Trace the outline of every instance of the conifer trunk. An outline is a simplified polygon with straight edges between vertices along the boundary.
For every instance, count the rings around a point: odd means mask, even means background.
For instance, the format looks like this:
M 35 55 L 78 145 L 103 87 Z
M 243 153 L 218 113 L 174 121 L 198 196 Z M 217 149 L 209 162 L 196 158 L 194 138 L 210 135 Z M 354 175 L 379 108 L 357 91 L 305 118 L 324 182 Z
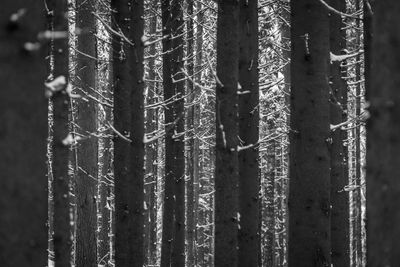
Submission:
M 398 74 L 400 70 L 399 64 L 400 56 L 398 45 L 400 41 L 400 34 L 398 28 L 400 21 L 400 1 L 387 1 L 383 3 L 379 1 L 367 1 L 373 6 L 371 11 L 368 7 L 367 16 L 373 11 L 372 28 L 373 38 L 371 47 L 367 50 L 371 65 L 367 69 L 366 76 L 370 79 L 367 85 L 367 100 L 370 105 L 368 109 L 370 117 L 367 123 L 367 171 L 366 175 L 367 197 L 367 266 L 400 266 L 400 257 L 398 251 L 400 244 L 400 228 L 398 223 L 400 219 L 399 203 L 400 189 L 400 153 L 400 141 L 399 137 L 400 129 L 400 78 Z M 371 32 L 369 31 L 367 35 L 369 41 Z
M 290 147 L 289 224 L 289 267 L 303 267 L 315 266 L 321 267 L 330 266 L 331 262 L 330 235 L 330 164 L 329 141 L 330 134 L 329 113 L 329 88 L 328 84 L 329 44 L 329 19 L 327 9 L 320 2 L 312 0 L 291 1 L 291 18 L 292 22 L 291 35 L 291 122 Z
M 218 4 L 217 35 L 216 107 L 216 141 L 215 176 L 215 266 L 238 266 L 238 256 L 237 252 L 238 240 L 238 226 L 240 218 L 238 199 L 239 195 L 238 142 L 239 127 L 238 126 L 238 98 L 239 66 L 239 3 L 235 0 L 220 0 Z
M 46 48 L 42 46 L 39 50 L 27 50 L 25 44 L 37 42 L 38 33 L 45 30 L 45 14 L 43 1 L 29 0 L 6 0 L 1 2 L 0 15 L 0 82 L 2 87 L 0 91 L 0 117 L 2 124 L 0 128 L 0 171 L 1 175 L 0 184 L 2 191 L 0 198 L 0 208 L 2 212 L 0 219 L 0 261 L 2 266 L 45 266 L 47 262 L 47 235 L 46 222 L 48 217 L 47 210 L 46 144 L 47 130 L 47 102 L 44 96 L 44 88 L 43 83 L 46 77 Z M 16 20 L 11 20 L 12 14 L 19 15 Z
M 350 222 L 349 197 L 349 193 L 343 189 L 349 184 L 347 160 L 348 160 L 348 152 L 345 143 L 347 140 L 347 130 L 342 130 L 341 127 L 332 131 L 331 160 L 331 228 L 332 264 L 335 266 L 350 266 L 350 237 L 349 228 Z M 330 124 L 337 125 L 343 122 L 347 121 L 347 87 L 342 77 L 344 76 L 340 61 L 332 61 L 330 68 Z M 340 15 L 335 14 L 330 14 L 330 51 L 336 55 L 341 55 L 346 47 L 346 34 L 344 28 L 345 26 Z M 337 10 L 345 12 L 346 8 L 346 2 L 342 0 L 331 1 L 331 6 Z
M 260 230 L 259 226 L 260 216 L 260 202 L 259 195 L 260 189 L 259 166 L 258 140 L 259 136 L 259 114 L 258 57 L 258 10 L 257 1 L 252 1 L 240 0 L 240 7 L 239 46 L 240 51 L 239 60 L 239 83 L 241 87 L 238 91 L 244 93 L 239 95 L 239 134 L 241 145 L 246 148 L 238 153 L 239 161 L 239 203 L 240 227 L 238 240 L 239 250 L 239 266 L 246 267 L 258 266 L 260 254 Z
M 77 77 L 78 93 L 82 95 L 85 99 L 80 99 L 76 100 L 77 116 L 76 122 L 77 135 L 82 138 L 77 145 L 77 152 L 76 189 L 77 218 L 76 227 L 76 267 L 83 267 L 97 266 L 97 245 L 96 241 L 97 219 L 97 208 L 96 204 L 97 188 L 97 182 L 96 178 L 98 173 L 97 163 L 98 163 L 97 155 L 98 141 L 96 137 L 91 134 L 97 131 L 96 117 L 97 119 L 96 102 L 86 96 L 93 94 L 96 87 L 95 75 L 96 69 L 96 58 L 95 18 L 93 14 L 95 10 L 95 2 L 91 0 L 78 0 L 76 3 L 77 8 L 76 13 L 76 28 L 82 29 L 82 33 L 77 36 L 77 68 L 76 73 Z
M 72 247 L 70 217 L 69 188 L 69 180 L 68 169 L 70 144 L 64 144 L 61 142 L 67 138 L 69 131 L 69 108 L 70 104 L 69 97 L 65 90 L 68 83 L 70 83 L 69 76 L 69 67 L 68 38 L 51 40 L 51 52 L 54 63 L 52 77 L 55 79 L 65 76 L 66 84 L 61 92 L 52 95 L 51 99 L 52 103 L 53 117 L 53 133 L 51 169 L 52 173 L 53 213 L 53 236 L 54 256 L 55 266 L 69 266 L 71 259 L 71 249 Z M 52 13 L 50 30 L 68 32 L 67 5 L 67 0 L 52 0 L 47 2 L 47 6 Z

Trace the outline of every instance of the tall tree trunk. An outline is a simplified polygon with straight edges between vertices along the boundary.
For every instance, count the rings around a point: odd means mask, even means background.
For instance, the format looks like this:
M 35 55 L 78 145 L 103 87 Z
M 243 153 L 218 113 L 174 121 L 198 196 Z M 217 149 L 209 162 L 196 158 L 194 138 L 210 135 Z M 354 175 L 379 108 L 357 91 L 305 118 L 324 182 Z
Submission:
M 128 186 L 129 197 L 128 201 L 129 211 L 129 241 L 130 245 L 129 250 L 129 266 L 138 267 L 142 267 L 144 263 L 144 185 L 144 154 L 145 150 L 144 141 L 144 79 L 144 66 L 143 62 L 144 58 L 144 42 L 143 38 L 144 32 L 144 0 L 132 1 L 130 24 L 130 39 L 134 45 L 130 47 L 133 59 L 130 71 L 132 76 L 132 89 L 130 98 L 131 112 L 131 123 L 130 136 L 132 141 L 130 149 L 130 166 L 132 169 L 132 175 L 131 180 Z
M 239 57 L 239 5 L 238 1 L 226 0 L 221 0 L 218 4 L 217 35 L 217 66 L 216 81 L 217 85 L 216 90 L 216 152 L 215 177 L 215 266 L 238 266 L 238 257 L 237 253 L 238 239 L 238 230 L 240 217 L 238 200 L 239 194 L 238 186 L 239 180 L 238 157 L 238 107 Z
M 143 12 L 143 1 L 137 1 L 133 2 L 127 1 L 111 1 L 111 6 L 115 12 L 113 23 L 113 27 L 117 32 L 121 31 L 125 38 L 114 35 L 113 44 L 113 59 L 114 107 L 114 125 L 120 136 L 114 138 L 114 159 L 116 215 L 116 239 L 115 243 L 116 255 L 116 266 L 143 266 L 144 258 L 144 247 L 143 243 L 144 227 L 144 212 L 143 208 L 144 196 L 144 101 L 143 93 L 144 87 L 143 76 L 144 72 L 143 61 L 143 51 L 144 47 L 143 40 L 144 29 Z
M 128 200 L 129 194 L 128 185 L 132 176 L 130 165 L 130 152 L 129 141 L 122 137 L 114 134 L 113 142 L 114 144 L 114 183 L 115 205 L 115 264 L 118 266 L 128 266 L 129 248 L 129 219 Z M 129 71 L 134 62 L 132 51 L 126 41 L 121 37 L 113 36 L 112 42 L 113 64 L 113 74 L 114 102 L 113 110 L 114 122 L 114 128 L 120 133 L 125 136 L 129 136 L 131 121 L 130 99 L 131 87 L 133 83 L 131 75 Z M 129 36 L 130 16 L 130 0 L 115 0 L 111 2 L 111 7 L 114 12 L 111 20 L 113 29 L 118 30 L 127 37 Z
M 271 140 L 266 157 L 266 165 L 265 182 L 265 206 L 265 224 L 266 229 L 264 241 L 264 250 L 265 248 L 264 257 L 264 262 L 265 266 L 274 266 L 275 250 L 275 219 L 276 215 L 275 208 L 275 186 L 276 182 L 275 167 L 276 169 L 275 163 L 276 147 L 275 140 Z M 271 126 L 267 128 L 273 130 L 275 126 Z M 268 124 L 274 124 L 272 122 Z
M 31 49 L 30 44 L 36 44 L 38 33 L 44 29 L 45 23 L 45 17 L 43 1 L 7 0 L 1 2 L 0 17 L 0 81 L 2 85 L 0 92 L 0 116 L 2 124 L 0 128 L 0 170 L 1 174 L 0 185 L 2 189 L 0 200 L 0 208 L 2 212 L 0 219 L 0 261 L 2 266 L 45 266 L 47 262 L 47 233 L 46 229 L 47 213 L 47 187 L 46 168 L 47 104 L 43 94 L 43 82 L 46 76 L 45 49 Z
M 400 54 L 398 48 L 400 37 L 398 26 L 400 22 L 400 1 L 387 1 L 383 4 L 376 1 L 368 1 L 372 6 L 373 17 L 372 28 L 373 36 L 372 45 L 367 55 L 371 57 L 371 65 L 367 69 L 366 77 L 370 78 L 367 89 L 367 100 L 370 104 L 369 111 L 370 117 L 367 123 L 367 244 L 367 266 L 400 266 L 400 257 L 398 251 L 400 244 L 400 228 L 398 224 L 400 217 L 399 207 L 400 185 L 400 168 L 400 142 L 399 138 L 400 126 L 400 85 L 399 68 Z M 369 31 L 367 35 L 369 40 Z
M 247 267 L 258 266 L 260 254 L 260 230 L 259 225 L 260 217 L 259 207 L 260 209 L 259 196 L 260 189 L 259 168 L 258 141 L 259 135 L 259 114 L 258 57 L 258 2 L 254 1 L 240 0 L 239 43 L 240 54 L 239 59 L 239 84 L 241 85 L 239 99 L 239 134 L 241 145 L 245 148 L 238 153 L 239 161 L 239 203 L 240 225 L 238 241 L 239 252 L 239 266 Z
M 331 236 L 332 262 L 333 266 L 350 266 L 350 248 L 349 217 L 350 213 L 349 206 L 349 192 L 343 189 L 349 184 L 348 172 L 347 155 L 348 151 L 345 145 L 347 141 L 347 130 L 343 130 L 339 127 L 332 130 L 331 159 Z M 343 122 L 347 121 L 347 87 L 342 77 L 343 73 L 340 61 L 332 61 L 330 68 L 330 123 L 333 125 L 338 125 Z M 336 55 L 341 55 L 346 47 L 346 34 L 344 28 L 345 26 L 340 15 L 334 14 L 330 14 L 330 51 Z M 346 11 L 346 2 L 342 0 L 331 1 L 331 6 L 337 10 L 344 12 Z
M 289 266 L 303 267 L 316 266 L 330 266 L 331 262 L 330 235 L 330 157 L 328 140 L 330 136 L 329 107 L 328 65 L 329 61 L 329 19 L 327 9 L 319 2 L 312 0 L 291 1 L 291 17 L 292 21 L 291 36 L 292 59 L 291 64 L 291 113 L 290 160 L 289 211 Z
M 68 95 L 65 90 L 69 82 L 69 65 L 68 38 L 51 40 L 51 55 L 53 59 L 53 64 L 52 79 L 58 79 L 65 78 L 65 83 L 63 90 L 51 95 L 53 115 L 53 134 L 51 168 L 52 172 L 53 212 L 53 235 L 52 237 L 54 249 L 55 260 L 55 266 L 69 266 L 71 259 L 71 250 L 72 242 L 71 237 L 70 214 L 69 191 L 69 180 L 68 171 L 69 151 L 70 143 L 61 142 L 66 139 L 69 133 L 69 112 L 70 100 Z M 50 30 L 68 32 L 67 5 L 67 0 L 52 0 L 47 2 L 47 6 L 52 13 Z
M 184 43 L 183 32 L 184 28 L 183 13 L 183 0 L 162 0 L 162 19 L 163 35 L 169 37 L 163 40 L 163 73 L 164 101 L 173 99 L 173 102 L 167 105 L 165 111 L 166 134 L 165 139 L 165 190 L 163 218 L 163 226 L 161 267 L 172 266 L 180 267 L 185 265 L 185 182 L 184 177 L 185 173 L 184 142 L 184 84 L 182 71 L 184 56 L 183 49 Z
M 194 207 L 195 201 L 194 197 L 195 170 L 195 166 L 198 162 L 195 161 L 195 155 L 196 151 L 195 147 L 196 131 L 194 124 L 196 108 L 197 104 L 194 102 L 196 101 L 195 94 L 195 87 L 192 81 L 188 79 L 187 85 L 187 89 L 189 96 L 188 100 L 189 106 L 187 114 L 187 131 L 189 134 L 187 149 L 187 174 L 189 178 L 186 184 L 187 200 L 186 211 L 187 229 L 186 233 L 187 239 L 187 265 L 191 266 L 195 266 L 195 257 L 194 253 L 195 247 L 195 226 L 196 224 L 194 214 L 195 212 Z M 194 57 L 195 59 L 194 50 L 194 4 L 193 0 L 187 0 L 187 16 L 188 16 L 186 24 L 187 35 L 187 73 L 190 79 L 194 79 Z
M 109 266 L 111 263 L 111 242 L 110 238 L 111 228 L 111 203 L 112 181 L 110 176 L 112 165 L 112 141 L 109 134 L 103 134 L 99 137 L 98 152 L 98 199 L 98 242 L 98 264 L 102 266 Z M 98 39 L 97 42 L 99 62 L 97 62 L 98 71 L 97 76 L 99 80 L 98 88 L 101 102 L 97 104 L 98 130 L 101 134 L 108 129 L 112 119 L 112 107 L 101 103 L 112 101 L 112 71 L 111 64 L 107 64 L 110 59 L 112 59 L 112 54 L 108 52 L 110 48 L 109 41 L 111 40 L 108 36 L 106 40 Z M 98 14 L 102 16 L 103 20 L 109 23 L 111 14 L 106 12 L 110 8 L 108 3 L 102 3 L 97 8 Z M 97 20 L 97 27 L 98 31 L 104 31 L 105 29 L 101 21 Z
M 157 212 L 157 207 L 158 207 L 156 199 L 158 170 L 157 167 L 158 145 L 157 140 L 146 145 L 146 178 L 147 185 L 145 191 L 147 195 L 147 215 L 145 224 L 147 228 L 146 237 L 146 243 L 147 263 L 151 265 L 156 265 L 157 259 Z M 148 63 L 148 77 L 149 81 L 147 91 L 147 104 L 150 105 L 157 103 L 157 91 L 156 72 L 155 57 L 151 57 Z M 156 134 L 158 127 L 157 123 L 158 111 L 157 109 L 149 108 L 147 111 L 146 132 Z M 157 27 L 157 14 L 152 14 L 149 25 L 149 32 L 150 36 L 156 35 Z M 152 44 L 149 50 L 149 55 L 154 55 L 157 53 L 156 48 L 156 44 Z M 157 8 L 158 1 L 153 1 L 153 8 Z
M 77 116 L 76 122 L 77 136 L 82 137 L 77 146 L 77 154 L 76 195 L 77 213 L 76 236 L 76 267 L 82 267 L 97 266 L 97 245 L 96 241 L 97 219 L 97 208 L 96 204 L 97 188 L 97 182 L 96 178 L 98 173 L 97 162 L 98 164 L 97 151 L 98 141 L 96 137 L 91 134 L 97 131 L 96 117 L 97 119 L 96 103 L 87 96 L 92 94 L 96 87 L 95 75 L 96 69 L 96 51 L 96 41 L 95 34 L 96 26 L 94 14 L 92 14 L 95 10 L 95 2 L 91 0 L 77 0 L 76 4 L 77 8 L 76 12 L 76 28 L 82 29 L 82 33 L 77 36 L 77 68 L 76 72 L 78 88 L 79 93 L 86 99 L 80 99 L 76 100 Z

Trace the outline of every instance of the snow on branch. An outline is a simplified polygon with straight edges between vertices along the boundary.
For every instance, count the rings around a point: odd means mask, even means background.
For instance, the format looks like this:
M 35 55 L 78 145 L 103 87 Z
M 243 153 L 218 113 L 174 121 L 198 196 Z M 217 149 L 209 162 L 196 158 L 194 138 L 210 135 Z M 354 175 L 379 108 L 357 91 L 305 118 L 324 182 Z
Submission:
M 361 50 L 352 54 L 338 55 L 332 54 L 334 53 L 330 52 L 330 61 L 332 65 L 332 62 L 341 62 L 350 58 L 360 55 L 362 52 L 363 54 L 363 50 Z

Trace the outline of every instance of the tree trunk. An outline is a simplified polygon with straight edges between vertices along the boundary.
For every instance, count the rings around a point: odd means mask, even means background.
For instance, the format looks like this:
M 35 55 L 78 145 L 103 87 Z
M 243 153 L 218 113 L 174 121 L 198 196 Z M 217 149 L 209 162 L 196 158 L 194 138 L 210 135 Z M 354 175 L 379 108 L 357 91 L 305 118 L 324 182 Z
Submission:
M 163 218 L 163 229 L 162 244 L 161 267 L 173 266 L 176 267 L 184 266 L 185 262 L 185 182 L 184 178 L 185 172 L 184 141 L 184 78 L 182 73 L 184 56 L 183 49 L 184 43 L 183 32 L 184 28 L 183 13 L 183 0 L 162 0 L 162 19 L 163 35 L 169 37 L 163 40 L 163 73 L 164 101 L 175 100 L 166 106 L 165 113 L 166 132 L 165 141 L 165 192 Z
M 71 259 L 71 248 L 72 244 L 71 235 L 70 214 L 69 191 L 69 177 L 68 173 L 69 155 L 70 144 L 63 144 L 62 140 L 66 140 L 69 133 L 69 110 L 70 104 L 69 97 L 65 90 L 69 82 L 69 65 L 68 38 L 51 40 L 51 54 L 53 58 L 53 64 L 52 79 L 57 79 L 64 77 L 66 81 L 64 89 L 51 95 L 53 118 L 53 134 L 51 168 L 52 172 L 53 213 L 53 232 L 52 237 L 54 249 L 54 255 L 55 266 L 69 266 Z M 47 6 L 52 12 L 50 31 L 61 31 L 68 32 L 67 5 L 67 1 L 61 0 L 47 1 Z
M 144 154 L 145 150 L 144 141 L 144 79 L 144 66 L 143 62 L 144 58 L 144 42 L 143 38 L 144 34 L 144 0 L 132 1 L 130 24 L 130 39 L 134 45 L 130 47 L 133 56 L 133 60 L 130 71 L 132 78 L 130 103 L 131 107 L 131 123 L 130 136 L 132 141 L 130 149 L 130 166 L 132 169 L 132 177 L 128 187 L 129 197 L 129 229 L 130 233 L 129 238 L 130 245 L 129 250 L 129 266 L 136 267 L 142 267 L 144 263 L 144 184 Z
M 400 126 L 400 94 L 399 89 L 400 83 L 399 70 L 400 54 L 398 48 L 400 37 L 398 26 L 400 22 L 400 1 L 385 1 L 385 4 L 374 1 L 369 1 L 372 6 L 373 17 L 372 28 L 373 36 L 372 45 L 367 55 L 371 57 L 371 65 L 367 70 L 366 77 L 371 78 L 367 88 L 367 100 L 370 104 L 369 109 L 370 117 L 367 123 L 367 228 L 367 266 L 400 266 L 400 257 L 398 251 L 400 244 L 400 228 L 398 224 L 400 217 L 399 207 L 400 185 L 400 168 L 400 142 L 399 138 Z
M 157 241 L 157 208 L 158 206 L 156 201 L 157 183 L 158 172 L 157 167 L 158 144 L 157 140 L 146 145 L 146 180 L 147 185 L 145 191 L 147 195 L 147 214 L 145 226 L 147 227 L 146 236 L 145 238 L 147 246 L 145 247 L 147 264 L 152 265 L 156 265 L 157 259 L 157 247 L 156 249 Z M 155 57 L 151 57 L 148 63 L 148 77 L 149 81 L 147 91 L 147 104 L 150 105 L 157 103 L 157 91 L 156 72 Z M 149 108 L 147 111 L 146 132 L 156 134 L 158 130 L 157 119 L 159 115 L 157 109 Z M 149 32 L 150 36 L 155 35 L 157 30 L 157 15 L 153 14 L 150 20 L 149 27 Z M 149 50 L 150 55 L 156 55 L 156 44 L 152 44 Z M 154 1 L 153 8 L 157 8 L 158 1 Z
M 239 67 L 239 5 L 238 1 L 226 0 L 221 0 L 218 4 L 217 39 L 216 108 L 216 151 L 215 176 L 215 266 L 238 266 L 238 257 L 237 253 L 238 239 L 238 230 L 240 217 L 238 200 L 239 194 L 238 186 L 239 180 L 238 157 L 238 137 L 239 132 L 238 125 L 238 89 L 239 75 L 238 71 Z
M 327 9 L 319 2 L 313 0 L 291 1 L 291 17 L 292 21 L 291 36 L 292 59 L 291 64 L 291 114 L 290 159 L 289 210 L 289 266 L 303 267 L 316 266 L 330 266 L 331 262 L 330 235 L 330 166 L 329 139 L 330 135 L 329 112 L 329 88 L 328 84 L 329 42 L 329 19 Z
M 2 124 L 0 128 L 0 170 L 1 174 L 0 185 L 2 189 L 0 200 L 0 208 L 2 212 L 0 219 L 0 261 L 2 266 L 45 266 L 47 262 L 47 232 L 46 227 L 47 215 L 47 187 L 46 168 L 47 104 L 43 92 L 43 82 L 46 76 L 45 49 L 34 50 L 30 49 L 29 44 L 36 44 L 38 32 L 44 30 L 45 20 L 44 6 L 42 1 L 2 0 L 0 12 L 0 80 L 2 87 L 0 91 L 0 116 Z
M 114 140 L 115 195 L 116 207 L 116 239 L 115 243 L 116 255 L 116 266 L 143 266 L 144 260 L 144 246 L 143 242 L 144 228 L 144 137 L 144 85 L 143 76 L 144 72 L 143 61 L 143 45 L 144 25 L 143 17 L 144 13 L 143 1 L 111 1 L 111 6 L 115 11 L 113 27 L 117 32 L 121 31 L 125 38 L 114 36 L 113 43 L 113 54 L 114 110 L 114 121 L 115 129 L 124 137 L 118 136 Z
M 96 69 L 96 61 L 92 57 L 96 57 L 95 18 L 93 14 L 95 2 L 91 0 L 78 0 L 76 3 L 77 8 L 76 12 L 76 27 L 84 31 L 77 38 L 77 68 L 76 72 L 78 88 L 78 91 L 84 98 L 76 100 L 77 116 L 76 122 L 77 136 L 82 138 L 77 145 L 76 193 L 77 211 L 76 238 L 76 267 L 84 267 L 97 266 L 97 245 L 96 241 L 97 219 L 97 208 L 96 204 L 97 188 L 97 178 L 98 170 L 97 166 L 98 160 L 97 155 L 98 141 L 96 137 L 91 134 L 97 131 L 96 117 L 97 119 L 96 103 L 87 96 L 92 94 L 96 87 L 95 75 Z
M 195 165 L 199 162 L 195 162 L 195 158 L 196 148 L 195 150 L 196 129 L 194 125 L 196 106 L 195 90 L 197 91 L 192 81 L 188 79 L 187 86 L 187 90 L 189 95 L 188 100 L 189 107 L 187 114 L 187 128 L 186 130 L 189 134 L 187 148 L 187 174 L 189 178 L 186 185 L 187 199 L 186 211 L 187 229 L 186 233 L 187 239 L 187 265 L 191 266 L 195 266 L 195 257 L 194 253 L 195 249 L 195 227 L 196 223 L 194 215 L 195 212 L 194 207 L 195 201 L 194 197 L 195 169 Z M 187 32 L 187 60 L 186 67 L 188 76 L 194 79 L 194 60 L 195 56 L 194 51 L 194 4 L 193 0 L 187 0 L 187 16 L 188 16 L 186 24 Z
M 350 222 L 349 197 L 349 193 L 343 189 L 349 184 L 347 157 L 348 152 L 345 143 L 347 140 L 347 130 L 342 130 L 341 127 L 332 131 L 331 136 L 332 138 L 331 151 L 331 236 L 332 262 L 333 266 L 350 266 L 350 237 L 349 228 Z M 330 124 L 337 125 L 343 122 L 347 121 L 347 87 L 342 77 L 343 73 L 340 61 L 332 61 L 330 68 Z M 340 15 L 334 13 L 330 15 L 330 51 L 336 55 L 341 55 L 346 47 L 346 34 L 344 28 L 345 26 Z M 344 12 L 346 11 L 346 2 L 342 0 L 331 1 L 331 6 L 337 10 Z
M 238 240 L 239 250 L 239 266 L 247 267 L 258 266 L 260 254 L 260 230 L 259 225 L 260 217 L 259 207 L 260 209 L 259 196 L 260 189 L 259 166 L 258 144 L 259 132 L 259 113 L 258 58 L 258 16 L 257 1 L 240 0 L 240 23 L 239 29 L 240 39 L 239 43 L 240 47 L 239 68 L 239 84 L 242 86 L 237 91 L 248 92 L 239 95 L 239 133 L 241 145 L 246 148 L 238 153 L 239 161 L 239 203 L 240 225 Z

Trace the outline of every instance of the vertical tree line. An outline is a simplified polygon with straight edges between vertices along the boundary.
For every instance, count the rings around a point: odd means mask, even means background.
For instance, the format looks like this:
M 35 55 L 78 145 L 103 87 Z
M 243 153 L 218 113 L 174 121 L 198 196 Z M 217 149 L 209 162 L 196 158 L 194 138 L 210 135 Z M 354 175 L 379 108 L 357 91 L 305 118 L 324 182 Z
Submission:
M 350 267 L 399 265 L 398 248 L 398 137 L 400 130 L 398 118 L 398 45 L 400 36 L 396 24 L 400 5 L 396 1 L 352 0 L 319 1 L 171 0 L 152 1 L 146 0 L 48 0 L 42 1 L 5 1 L 0 13 L 0 80 L 3 87 L 0 94 L 0 139 L 1 207 L 4 213 L 0 220 L 0 258 L 4 266 L 45 266 L 80 266 L 281 266 L 286 267 L 333 266 Z

